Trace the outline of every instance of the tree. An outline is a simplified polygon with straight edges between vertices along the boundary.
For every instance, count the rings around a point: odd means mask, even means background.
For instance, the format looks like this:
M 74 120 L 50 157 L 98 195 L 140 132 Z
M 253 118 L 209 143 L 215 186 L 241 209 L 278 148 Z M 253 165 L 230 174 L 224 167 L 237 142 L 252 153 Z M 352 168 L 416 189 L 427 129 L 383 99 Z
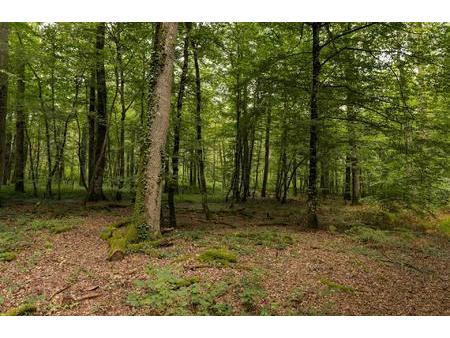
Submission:
M 138 183 L 134 211 L 134 220 L 140 239 L 153 235 L 159 235 L 161 226 L 160 221 L 162 184 L 161 167 L 164 162 L 163 157 L 169 124 L 170 102 L 172 83 L 174 55 L 174 47 L 177 31 L 177 23 L 156 23 L 155 34 L 151 66 L 152 75 L 150 81 L 149 110 L 145 116 L 143 132 L 141 142 L 141 159 L 138 176 Z
M 183 100 L 185 93 L 186 83 L 188 72 L 190 36 L 190 32 L 192 25 L 191 23 L 185 23 L 185 33 L 183 45 L 183 60 L 182 69 L 180 77 L 179 88 L 177 98 L 176 113 L 174 123 L 174 136 L 172 156 L 172 176 L 171 176 L 168 188 L 168 201 L 170 217 L 170 224 L 175 227 L 176 225 L 176 220 L 174 196 L 175 192 L 178 192 L 179 160 L 180 138 L 182 112 L 183 104 Z
M 6 118 L 8 107 L 8 60 L 9 50 L 8 46 L 9 28 L 9 23 L 0 23 L 0 185 L 4 184 L 3 183 L 3 178 L 5 173 L 6 149 Z
M 19 34 L 18 38 L 20 42 L 20 50 L 18 54 L 17 67 L 17 76 L 16 107 L 15 111 L 16 121 L 15 155 L 15 192 L 24 192 L 24 176 L 26 152 L 25 143 L 25 131 L 26 127 L 25 122 L 26 118 L 24 113 L 25 101 L 25 66 L 26 62 L 21 39 Z
M 92 178 L 89 183 L 89 190 L 87 199 L 92 201 L 105 199 L 103 188 L 104 172 L 106 163 L 107 133 L 108 120 L 106 108 L 107 98 L 105 71 L 105 58 L 104 54 L 106 23 L 98 23 L 97 27 L 96 44 L 96 87 L 97 91 L 96 104 L 96 125 L 95 142 L 94 155 L 95 161 Z
M 318 112 L 318 97 L 321 66 L 320 59 L 320 35 L 321 23 L 316 22 L 311 24 L 312 30 L 312 68 L 311 87 L 310 110 L 310 140 L 309 163 L 308 194 L 308 226 L 312 228 L 318 228 L 319 224 L 317 216 L 318 193 L 317 188 L 317 150 L 318 136 L 317 123 L 319 117 Z
M 195 71 L 196 97 L 196 140 L 196 151 L 197 161 L 199 169 L 199 186 L 200 192 L 202 196 L 202 205 L 205 216 L 208 219 L 210 219 L 210 212 L 208 207 L 207 196 L 207 190 L 205 174 L 205 168 L 203 151 L 202 134 L 201 101 L 201 84 L 199 64 L 198 49 L 196 40 L 191 42 L 192 45 L 194 61 Z

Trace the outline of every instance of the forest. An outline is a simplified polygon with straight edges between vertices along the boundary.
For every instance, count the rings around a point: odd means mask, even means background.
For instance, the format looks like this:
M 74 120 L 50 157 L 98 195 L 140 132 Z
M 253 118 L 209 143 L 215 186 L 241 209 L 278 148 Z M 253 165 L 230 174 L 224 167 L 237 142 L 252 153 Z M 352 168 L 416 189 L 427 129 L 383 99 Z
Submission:
M 448 23 L 362 22 L 263 23 L 165 22 L 5 22 L 0 24 L 0 314 L 10 315 L 450 315 L 449 281 L 450 261 L 450 35 Z

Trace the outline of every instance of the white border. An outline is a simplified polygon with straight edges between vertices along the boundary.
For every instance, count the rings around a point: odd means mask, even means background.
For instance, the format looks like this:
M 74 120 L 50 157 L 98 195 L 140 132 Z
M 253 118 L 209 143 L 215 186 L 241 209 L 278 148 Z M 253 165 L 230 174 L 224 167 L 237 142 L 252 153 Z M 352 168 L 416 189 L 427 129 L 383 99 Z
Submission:
M 43 337 L 47 338 L 114 337 L 127 338 L 148 337 L 167 338 L 172 337 L 195 338 L 268 337 L 274 338 L 279 337 L 319 337 L 348 338 L 413 337 L 444 337 L 448 327 L 448 317 L 20 317 L 10 318 L 0 317 L 1 333 L 3 337 Z
M 298 21 L 431 21 L 448 22 L 450 18 L 450 1 L 446 0 L 300 0 L 2 0 L 0 12 L 0 21 Z

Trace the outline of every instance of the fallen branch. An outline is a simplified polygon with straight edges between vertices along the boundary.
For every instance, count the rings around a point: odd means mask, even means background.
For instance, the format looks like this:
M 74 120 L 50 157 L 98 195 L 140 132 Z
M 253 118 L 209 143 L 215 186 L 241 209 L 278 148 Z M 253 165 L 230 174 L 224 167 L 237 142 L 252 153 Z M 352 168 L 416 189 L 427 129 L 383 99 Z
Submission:
M 73 285 L 71 284 L 68 285 L 58 290 L 52 294 L 48 300 L 50 301 L 51 300 L 57 295 L 64 291 L 68 289 Z

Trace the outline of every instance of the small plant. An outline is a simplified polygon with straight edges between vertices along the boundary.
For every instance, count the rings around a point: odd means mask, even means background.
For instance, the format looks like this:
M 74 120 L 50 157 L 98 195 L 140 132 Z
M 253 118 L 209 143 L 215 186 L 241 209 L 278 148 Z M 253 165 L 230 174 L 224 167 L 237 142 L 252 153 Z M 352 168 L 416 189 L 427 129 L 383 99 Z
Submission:
M 367 244 L 371 244 L 380 245 L 387 244 L 389 241 L 389 237 L 384 231 L 363 226 L 355 226 L 345 232 L 353 238 L 363 243 Z
M 17 258 L 17 254 L 14 252 L 10 252 L 6 251 L 8 252 L 1 252 L 0 255 L 0 262 L 9 262 L 15 260 Z
M 219 301 L 219 298 L 227 292 L 228 288 L 228 284 L 224 282 L 216 284 L 201 282 L 199 278 L 194 276 L 187 277 L 183 277 L 177 272 L 169 268 L 161 268 L 157 269 L 149 268 L 147 272 L 150 278 L 146 280 L 139 280 L 135 281 L 136 286 L 142 291 L 131 293 L 128 297 L 127 303 L 134 307 L 146 307 L 150 315 L 228 315 L 232 313 L 232 307 L 225 303 Z
M 265 309 L 262 305 L 265 298 L 266 294 L 261 284 L 261 278 L 262 276 L 260 270 L 254 269 L 251 274 L 243 277 L 241 281 L 241 288 L 240 296 L 241 302 L 246 312 L 253 314 L 257 314 Z
M 237 258 L 235 254 L 227 249 L 223 248 L 213 248 L 205 251 L 199 255 L 198 259 L 203 262 L 225 266 L 227 266 L 231 263 L 235 263 L 237 262 Z

